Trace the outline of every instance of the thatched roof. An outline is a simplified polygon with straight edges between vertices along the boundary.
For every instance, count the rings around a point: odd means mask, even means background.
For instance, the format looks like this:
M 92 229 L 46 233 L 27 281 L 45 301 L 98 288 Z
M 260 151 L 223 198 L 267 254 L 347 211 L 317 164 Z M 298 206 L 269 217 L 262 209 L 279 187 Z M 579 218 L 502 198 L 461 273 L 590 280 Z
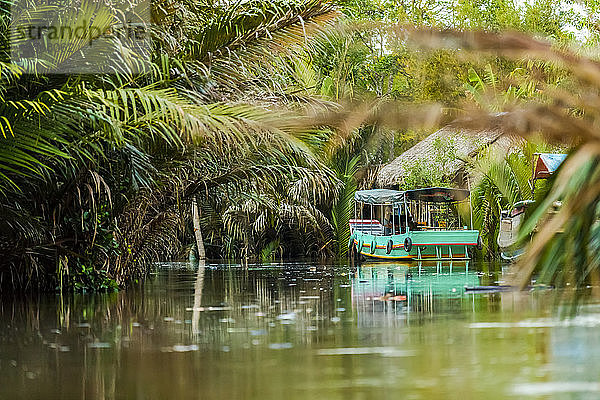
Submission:
M 465 160 L 476 155 L 482 149 L 486 146 L 498 142 L 497 144 L 508 149 L 511 145 L 512 139 L 503 135 L 500 128 L 481 130 L 474 130 L 448 125 L 432 134 L 399 156 L 380 170 L 377 176 L 377 184 L 381 187 L 390 187 L 400 184 L 410 170 L 411 166 L 417 163 L 422 163 L 433 170 L 443 170 L 444 176 L 454 178 L 464 166 Z M 443 156 L 445 151 L 454 153 L 456 158 Z

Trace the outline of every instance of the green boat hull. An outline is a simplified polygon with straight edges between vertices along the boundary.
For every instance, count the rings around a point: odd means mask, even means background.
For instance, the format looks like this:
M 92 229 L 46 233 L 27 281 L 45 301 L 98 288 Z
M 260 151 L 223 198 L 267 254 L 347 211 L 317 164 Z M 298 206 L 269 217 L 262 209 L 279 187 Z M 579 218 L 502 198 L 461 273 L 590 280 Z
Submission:
M 419 231 L 409 232 L 405 234 L 376 236 L 358 231 L 354 231 L 350 239 L 350 245 L 355 247 L 356 253 L 372 259 L 389 260 L 411 259 L 416 260 L 429 260 L 470 259 L 470 252 L 478 244 L 479 232 L 475 230 L 441 230 L 439 231 Z M 404 247 L 406 238 L 410 238 L 412 245 L 408 253 Z M 391 239 L 392 245 L 388 245 Z

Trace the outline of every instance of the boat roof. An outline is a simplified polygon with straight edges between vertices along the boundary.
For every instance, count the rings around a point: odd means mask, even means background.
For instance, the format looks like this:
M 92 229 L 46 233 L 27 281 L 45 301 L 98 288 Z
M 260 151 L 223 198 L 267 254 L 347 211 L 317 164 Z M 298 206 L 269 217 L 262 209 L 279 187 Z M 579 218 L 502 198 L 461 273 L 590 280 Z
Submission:
M 386 189 L 372 189 L 370 190 L 363 190 L 355 192 L 355 200 L 365 203 L 372 204 L 391 204 L 397 202 L 402 201 L 404 197 L 404 192 L 394 190 Z
M 406 198 L 408 200 L 443 203 L 446 202 L 455 202 L 462 201 L 468 198 L 470 191 L 463 189 L 436 187 L 404 191 L 400 191 L 388 189 L 376 189 L 355 191 L 355 201 L 371 204 L 390 204 L 402 201 Z
M 437 187 L 427 188 L 405 191 L 406 199 L 410 200 L 428 202 L 436 202 L 440 203 L 447 202 L 455 202 L 462 201 L 468 198 L 470 193 L 468 190 L 460 189 Z
M 535 166 L 534 171 L 534 179 L 542 179 L 550 177 L 558 168 L 560 166 L 567 156 L 567 154 L 545 153 L 536 153 L 538 156 Z

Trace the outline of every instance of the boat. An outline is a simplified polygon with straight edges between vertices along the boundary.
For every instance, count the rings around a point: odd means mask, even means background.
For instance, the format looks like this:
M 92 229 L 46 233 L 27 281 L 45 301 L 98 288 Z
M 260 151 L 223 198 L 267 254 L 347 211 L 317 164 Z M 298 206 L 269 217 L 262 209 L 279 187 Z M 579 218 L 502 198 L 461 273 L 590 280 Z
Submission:
M 501 258 L 507 261 L 510 261 L 516 259 L 522 255 L 525 249 L 521 248 L 514 248 L 518 238 L 519 228 L 524 219 L 526 210 L 533 204 L 536 203 L 532 200 L 524 200 L 514 204 L 511 210 L 505 210 L 501 211 L 501 217 L 499 231 L 497 239 L 497 243 L 501 251 Z
M 470 209 L 470 194 L 469 190 L 437 187 L 420 189 L 403 191 L 384 189 L 363 190 L 355 192 L 355 216 L 350 221 L 350 234 L 349 248 L 351 256 L 359 260 L 364 258 L 383 260 L 467 260 L 471 258 L 472 248 L 482 248 L 482 242 L 478 230 L 472 229 L 472 210 L 470 214 L 470 229 L 466 226 L 458 211 L 458 205 L 467 201 Z
M 501 258 L 506 261 L 512 261 L 518 259 L 524 252 L 524 247 L 517 247 L 517 241 L 520 227 L 525 217 L 527 209 L 534 205 L 536 201 L 530 200 L 524 200 L 516 203 L 508 210 L 501 211 L 500 229 L 498 234 L 497 241 L 500 251 Z M 534 157 L 531 184 L 531 195 L 534 196 L 537 181 L 550 178 L 556 171 L 566 158 L 568 154 L 542 153 L 535 153 Z M 549 213 L 556 213 L 561 206 L 561 202 L 556 201 Z

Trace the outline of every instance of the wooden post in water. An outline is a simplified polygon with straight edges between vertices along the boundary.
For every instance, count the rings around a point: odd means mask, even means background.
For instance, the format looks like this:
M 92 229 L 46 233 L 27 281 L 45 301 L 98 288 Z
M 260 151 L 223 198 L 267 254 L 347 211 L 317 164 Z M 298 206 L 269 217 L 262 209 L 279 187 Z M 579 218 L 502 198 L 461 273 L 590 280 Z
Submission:
M 197 246 L 198 258 L 200 260 L 204 260 L 206 257 L 200 223 L 200 215 L 196 196 L 193 196 L 192 201 L 192 215 L 194 232 Z

